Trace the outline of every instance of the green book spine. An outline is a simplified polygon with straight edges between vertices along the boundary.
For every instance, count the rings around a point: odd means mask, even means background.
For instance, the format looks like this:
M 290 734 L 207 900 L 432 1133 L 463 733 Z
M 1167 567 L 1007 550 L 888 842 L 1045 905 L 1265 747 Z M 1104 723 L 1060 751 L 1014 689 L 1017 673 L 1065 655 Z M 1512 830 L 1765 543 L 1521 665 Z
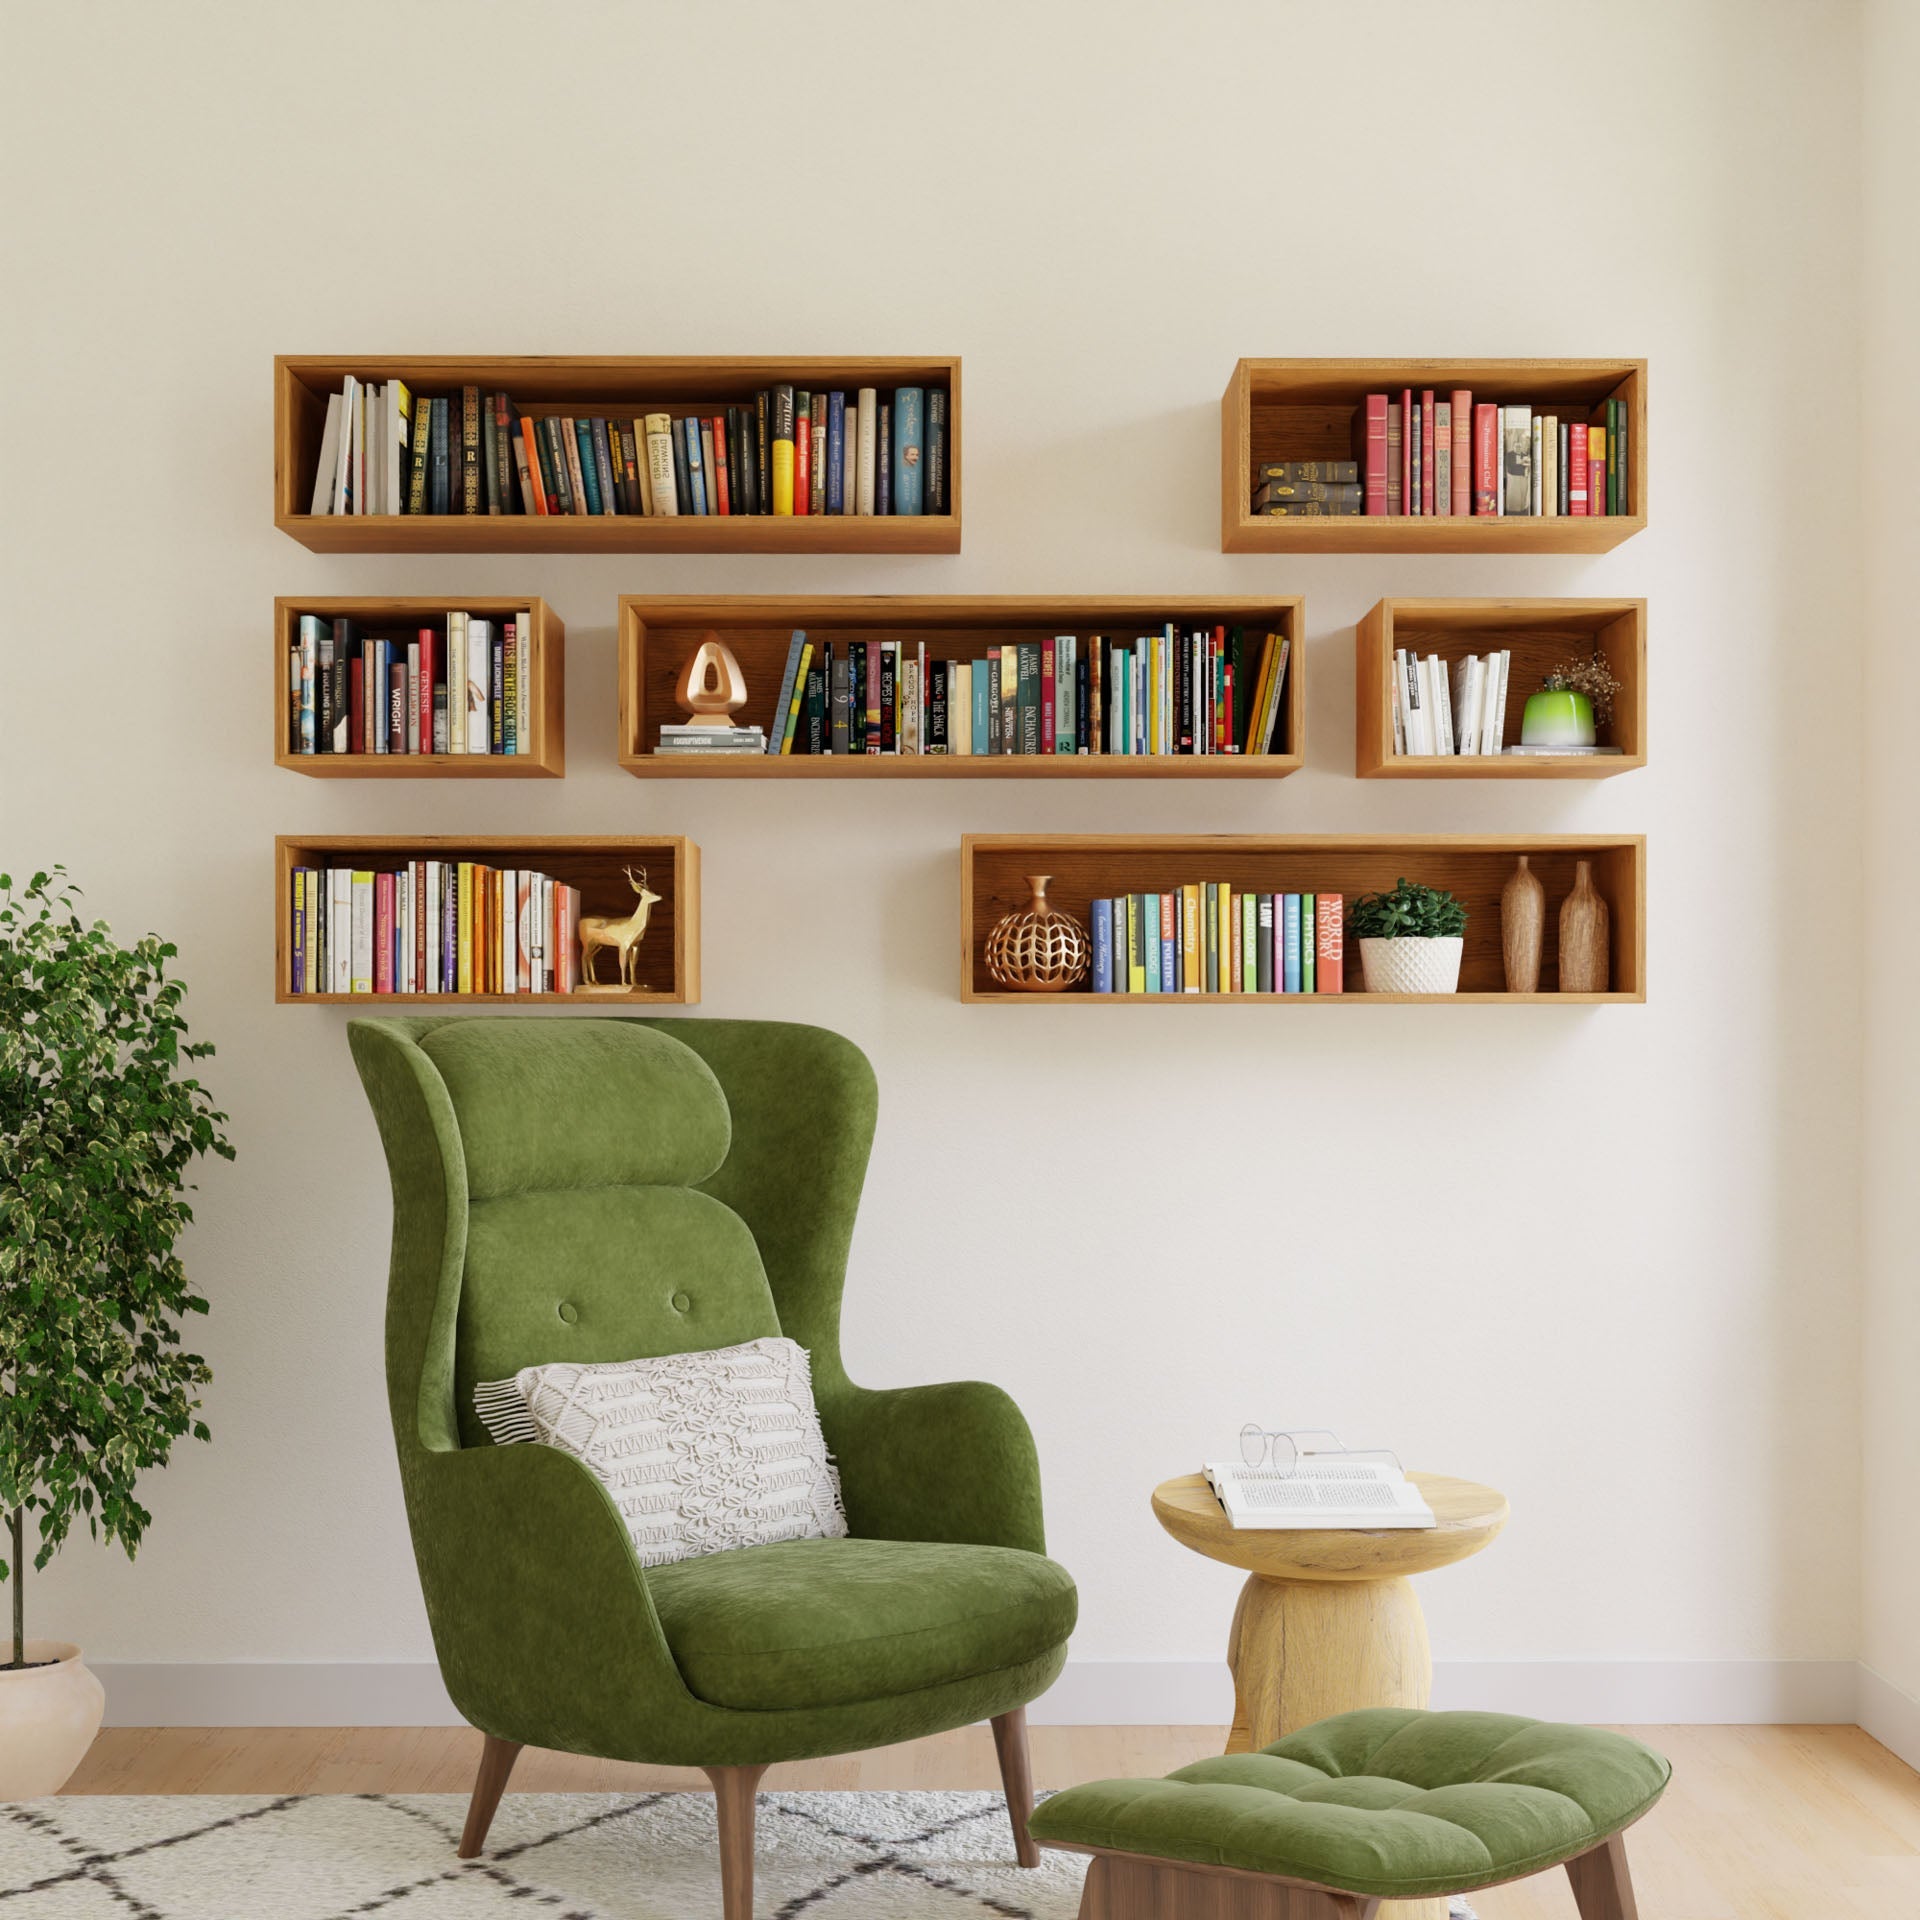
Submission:
M 1252 993 L 1258 991 L 1258 898 L 1252 892 L 1240 895 L 1238 903 L 1241 921 L 1242 976 L 1240 985 L 1243 992 Z
M 1315 959 L 1316 895 L 1304 892 L 1301 896 L 1300 919 L 1300 973 L 1302 993 L 1312 993 L 1316 990 L 1315 979 Z
M 1144 970 L 1144 991 L 1153 994 L 1162 993 L 1159 895 L 1152 893 L 1142 895 L 1142 935 Z

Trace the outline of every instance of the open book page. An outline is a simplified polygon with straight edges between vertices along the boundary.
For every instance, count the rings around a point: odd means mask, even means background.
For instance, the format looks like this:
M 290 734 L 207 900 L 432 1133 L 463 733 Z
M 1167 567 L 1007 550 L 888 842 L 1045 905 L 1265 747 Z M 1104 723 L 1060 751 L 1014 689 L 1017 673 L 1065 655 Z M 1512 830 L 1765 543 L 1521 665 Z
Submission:
M 1239 1463 L 1208 1464 L 1205 1474 L 1235 1529 L 1365 1529 L 1432 1528 L 1436 1518 L 1418 1491 L 1390 1461 L 1369 1458 L 1303 1455 L 1294 1466 L 1251 1468 Z

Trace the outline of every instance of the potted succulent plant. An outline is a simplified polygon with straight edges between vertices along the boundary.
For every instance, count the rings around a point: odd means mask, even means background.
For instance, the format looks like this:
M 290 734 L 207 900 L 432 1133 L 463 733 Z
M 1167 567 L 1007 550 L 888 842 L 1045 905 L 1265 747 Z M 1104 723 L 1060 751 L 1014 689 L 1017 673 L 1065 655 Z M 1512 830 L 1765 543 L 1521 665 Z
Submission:
M 1394 890 L 1359 897 L 1350 909 L 1349 931 L 1359 942 L 1367 993 L 1443 994 L 1457 991 L 1466 921 L 1465 908 L 1452 894 L 1400 878 Z
M 92 1533 L 134 1552 L 150 1517 L 134 1495 L 139 1472 L 165 1464 L 175 1439 L 206 1436 L 196 1391 L 211 1378 L 201 1356 L 180 1350 L 179 1319 L 206 1310 L 173 1248 L 192 1212 L 183 1197 L 190 1163 L 207 1152 L 234 1157 L 210 1097 L 191 1070 L 213 1047 L 186 1041 L 183 983 L 166 975 L 177 949 L 152 935 L 122 948 L 102 921 L 83 925 L 61 868 L 20 888 L 0 873 L 0 1516 L 0 1581 L 11 1580 L 11 1632 L 0 1651 L 0 1801 L 50 1794 L 64 1784 L 99 1728 L 105 1695 L 73 1643 L 25 1636 L 26 1528 L 32 1514 L 42 1569 L 82 1515 Z
M 1524 746 L 1547 748 L 1593 748 L 1599 727 L 1609 724 L 1620 683 L 1597 649 L 1590 658 L 1562 664 L 1544 676 L 1540 690 L 1528 698 L 1523 709 L 1521 742 Z

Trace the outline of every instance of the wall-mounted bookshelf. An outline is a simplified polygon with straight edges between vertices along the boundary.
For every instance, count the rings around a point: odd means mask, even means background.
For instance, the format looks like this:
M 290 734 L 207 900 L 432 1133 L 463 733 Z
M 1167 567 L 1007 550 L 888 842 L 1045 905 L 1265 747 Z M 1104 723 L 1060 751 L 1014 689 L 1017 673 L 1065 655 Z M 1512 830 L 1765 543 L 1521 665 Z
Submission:
M 1240 1002 L 1261 1006 L 1372 1004 L 1394 1001 L 1441 1004 L 1638 1004 L 1645 1000 L 1645 841 L 1639 836 L 1535 836 L 969 835 L 962 838 L 960 864 L 961 1000 L 970 1003 L 1185 1005 Z M 1052 875 L 1048 899 L 1086 925 L 1092 899 L 1170 890 L 1199 881 L 1226 881 L 1237 891 L 1341 893 L 1349 903 L 1359 894 L 1388 890 L 1401 878 L 1448 890 L 1464 903 L 1468 915 L 1459 992 L 1449 995 L 1385 995 L 1364 993 L 1357 940 L 1346 940 L 1344 990 L 1337 994 L 1093 994 L 1082 989 L 1053 994 L 1006 992 L 993 984 L 983 961 L 986 934 L 1003 915 L 1028 905 L 1027 875 Z M 1594 885 L 1610 906 L 1613 990 L 1605 994 L 1557 993 L 1556 921 L 1579 859 L 1591 860 Z M 1546 952 L 1540 993 L 1504 991 L 1499 895 L 1523 852 L 1546 887 Z
M 281 835 L 275 841 L 275 1000 L 292 1005 L 352 1004 L 564 1004 L 588 1008 L 698 1001 L 700 993 L 700 854 L 698 846 L 682 837 L 372 835 Z M 412 861 L 480 862 L 490 867 L 537 871 L 581 890 L 583 913 L 626 918 L 637 906 L 626 868 L 644 869 L 649 890 L 660 895 L 638 949 L 638 989 L 614 994 L 298 993 L 292 991 L 292 874 L 297 867 L 400 871 Z M 613 962 L 602 956 L 601 977 L 612 978 Z
M 1223 598 L 696 596 L 623 596 L 619 624 L 619 758 L 624 769 L 646 778 L 1053 778 L 1241 779 L 1283 777 L 1302 765 L 1305 728 L 1303 602 L 1299 597 Z M 1238 627 L 1245 635 L 1283 634 L 1291 641 L 1276 738 L 1283 750 L 1263 755 L 819 755 L 679 756 L 654 753 L 661 725 L 685 719 L 673 695 L 678 675 L 709 632 L 717 634 L 740 660 L 749 696 L 737 720 L 773 732 L 776 704 L 793 631 L 802 628 L 811 641 L 897 640 L 909 646 L 925 641 L 929 657 L 977 660 L 1002 644 L 1101 634 L 1125 642 L 1160 630 L 1170 620 L 1179 628 Z
M 1646 602 L 1638 599 L 1390 599 L 1380 600 L 1356 627 L 1356 772 L 1362 778 L 1457 779 L 1600 779 L 1646 766 Z M 1518 743 L 1525 700 L 1552 668 L 1598 651 L 1622 686 L 1611 721 L 1597 728 L 1598 744 L 1620 748 L 1617 754 L 1416 756 L 1394 753 L 1391 668 L 1397 649 L 1443 657 L 1451 668 L 1468 656 L 1503 650 L 1511 653 L 1505 740 Z
M 324 356 L 275 357 L 275 524 L 302 544 L 319 552 L 403 552 L 948 553 L 960 551 L 962 456 L 960 359 L 946 356 L 859 359 L 730 357 Z M 947 390 L 947 513 L 935 515 L 528 516 L 523 514 L 315 515 L 310 511 L 329 398 L 349 375 L 378 384 L 398 379 L 415 392 L 456 395 L 467 385 L 510 394 L 517 412 L 531 416 L 672 414 L 675 418 L 720 413 L 781 382 L 820 391 L 917 386 Z
M 1646 361 L 1634 359 L 1580 360 L 1521 359 L 1241 359 L 1222 400 L 1222 552 L 1603 552 L 1646 526 Z M 1610 516 L 1393 516 L 1270 518 L 1251 513 L 1254 466 L 1286 461 L 1364 459 L 1365 395 L 1429 389 L 1445 395 L 1457 388 L 1471 389 L 1477 401 L 1535 405 L 1545 410 L 1594 419 L 1605 400 L 1627 404 L 1628 512 Z
M 315 597 L 290 596 L 275 601 L 274 700 L 275 764 L 296 772 L 320 778 L 558 778 L 564 776 L 564 625 L 541 598 Z M 404 646 L 424 628 L 433 630 L 438 647 L 445 647 L 448 610 L 453 607 L 479 618 L 506 621 L 531 612 L 530 752 L 522 754 L 299 753 L 292 748 L 294 701 L 288 667 L 304 615 L 351 620 L 359 637 L 394 640 Z

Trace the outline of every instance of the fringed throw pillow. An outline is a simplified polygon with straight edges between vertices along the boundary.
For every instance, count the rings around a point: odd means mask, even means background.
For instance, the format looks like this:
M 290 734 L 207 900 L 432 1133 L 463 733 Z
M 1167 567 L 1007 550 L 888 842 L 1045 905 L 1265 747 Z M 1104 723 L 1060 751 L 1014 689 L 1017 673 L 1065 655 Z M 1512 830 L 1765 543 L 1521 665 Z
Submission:
M 608 1486 L 642 1565 L 658 1565 L 738 1547 L 802 1538 L 844 1537 L 848 1531 L 837 1472 L 828 1453 L 812 1395 L 808 1352 L 790 1339 L 771 1337 L 724 1349 L 606 1364 L 550 1364 L 525 1368 L 509 1379 L 475 1385 L 475 1413 L 496 1443 L 541 1442 L 575 1454 Z

